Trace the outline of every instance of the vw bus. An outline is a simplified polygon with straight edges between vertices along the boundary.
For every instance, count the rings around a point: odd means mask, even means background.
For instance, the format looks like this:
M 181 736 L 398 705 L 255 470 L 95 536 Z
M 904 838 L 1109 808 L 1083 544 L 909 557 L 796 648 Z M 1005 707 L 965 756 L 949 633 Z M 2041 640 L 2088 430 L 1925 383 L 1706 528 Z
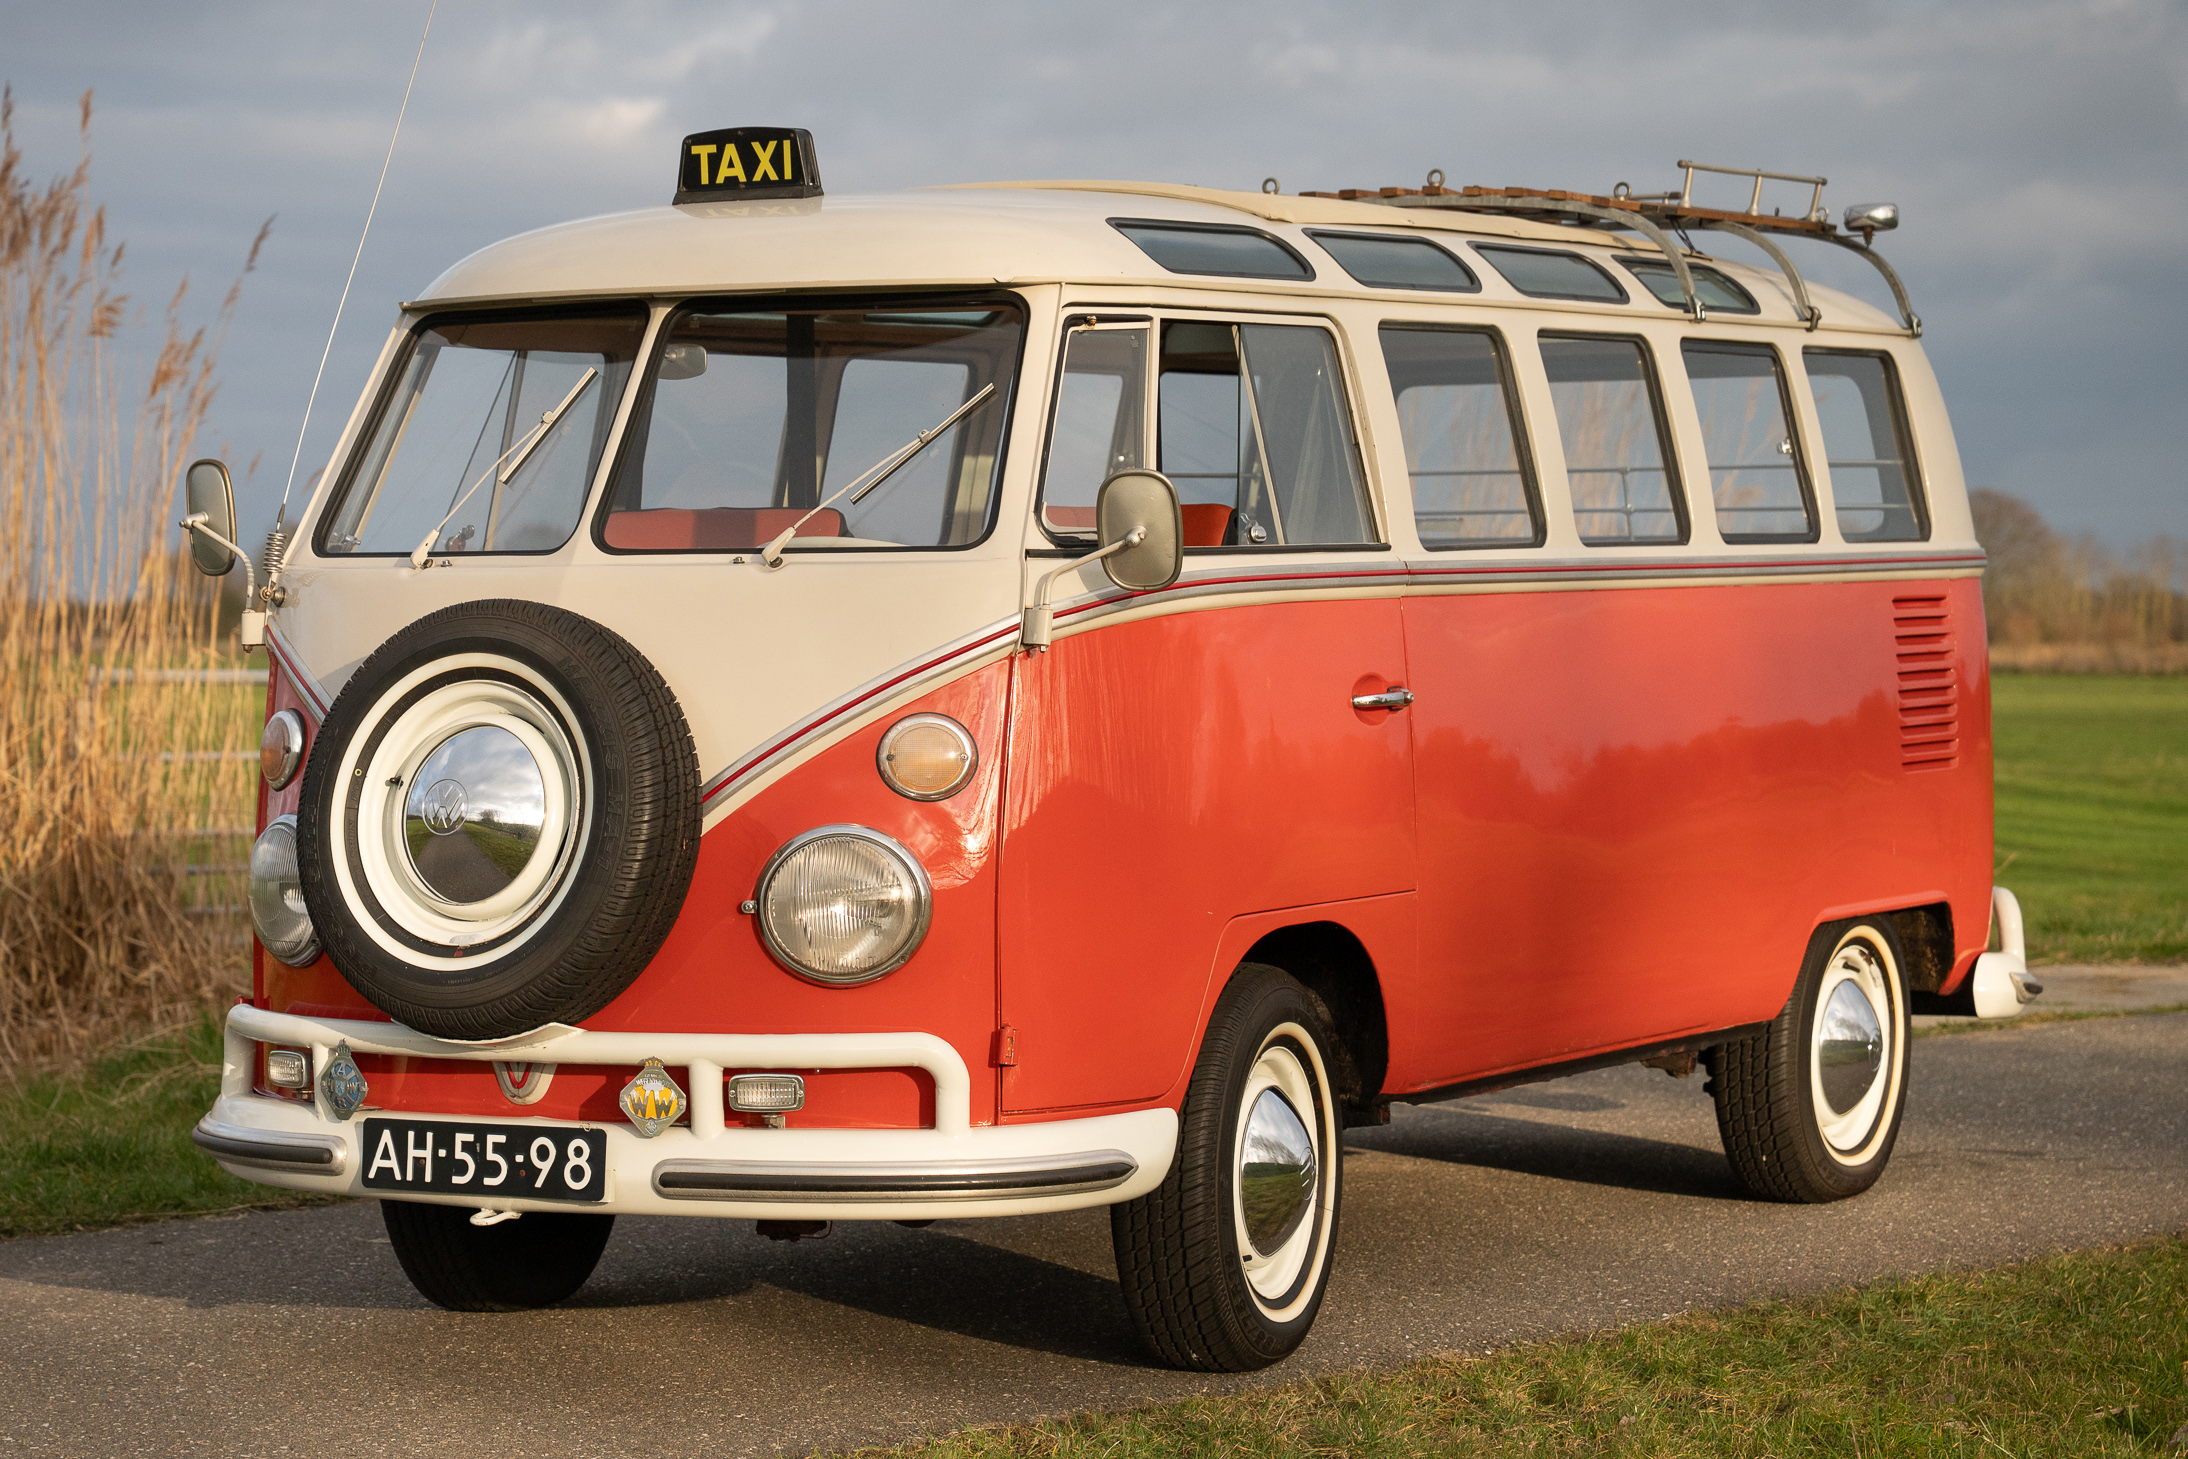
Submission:
M 2014 899 L 1992 885 L 1991 745 L 1979 550 L 1944 405 L 1896 279 L 1868 245 L 1893 209 L 1797 210 L 1708 209 L 1684 189 L 1650 196 L 1422 187 L 1289 196 L 1118 181 L 825 195 L 809 134 L 745 127 L 685 139 L 673 203 L 521 234 L 460 261 L 404 306 L 311 503 L 268 552 L 244 631 L 272 661 L 252 883 L 254 991 L 228 1015 L 222 1092 L 195 1139 L 234 1174 L 291 1189 L 379 1198 L 396 1257 L 425 1298 L 460 1311 L 553 1304 L 587 1280 L 620 1213 L 754 1219 L 767 1234 L 1109 1206 L 1123 1300 L 1156 1357 L 1191 1369 L 1248 1370 L 1283 1358 L 1314 1322 L 1337 1250 L 1344 1132 L 1390 1109 L 1629 1061 L 1708 1076 L 1731 1168 L 1760 1199 L 1827 1202 L 1877 1181 L 1902 1121 L 1911 1010 L 2011 1014 L 2030 993 Z M 1851 247 L 1886 274 L 1898 315 L 1804 280 L 1785 246 Z M 189 478 L 200 563 L 226 571 L 235 531 L 225 468 L 206 461 Z M 1690 240 L 1714 230 L 1760 245 L 1763 267 L 1703 255 Z

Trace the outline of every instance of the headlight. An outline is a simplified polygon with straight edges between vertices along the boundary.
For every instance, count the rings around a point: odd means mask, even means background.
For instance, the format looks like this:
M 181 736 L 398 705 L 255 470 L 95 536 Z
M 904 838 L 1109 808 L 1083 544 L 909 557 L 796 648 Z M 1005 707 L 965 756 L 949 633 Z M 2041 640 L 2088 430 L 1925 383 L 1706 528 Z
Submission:
M 262 775 L 269 788 L 280 790 L 293 781 L 301 765 L 305 746 L 305 735 L 302 717 L 296 709 L 280 710 L 268 720 L 263 730 L 259 755 Z
M 937 801 L 955 794 L 970 781 L 978 762 L 977 746 L 968 729 L 946 715 L 925 713 L 908 716 L 894 723 L 881 738 L 877 751 L 877 768 L 887 784 L 898 793 L 917 801 Z
M 771 953 L 794 972 L 833 986 L 863 983 L 899 967 L 911 957 L 925 935 L 931 915 L 931 887 L 925 871 L 906 847 L 880 832 L 854 825 L 831 825 L 808 831 L 786 843 L 770 860 L 760 878 L 756 896 L 758 926 Z
M 270 955 L 290 966 L 306 966 L 317 958 L 320 946 L 301 892 L 296 851 L 296 816 L 283 814 L 270 823 L 254 844 L 249 863 L 249 905 L 257 937 Z

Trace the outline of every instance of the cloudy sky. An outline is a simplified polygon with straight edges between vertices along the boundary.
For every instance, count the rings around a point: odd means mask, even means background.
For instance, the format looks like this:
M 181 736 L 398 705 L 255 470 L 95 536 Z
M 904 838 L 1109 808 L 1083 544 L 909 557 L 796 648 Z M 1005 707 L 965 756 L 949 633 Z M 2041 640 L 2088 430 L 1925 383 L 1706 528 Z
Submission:
M 1680 157 L 1828 175 L 1827 204 L 1897 200 L 1906 221 L 1881 246 L 1908 282 L 1951 407 L 1970 482 L 2020 493 L 2058 525 L 2126 546 L 2153 532 L 2188 531 L 2188 6 L 2176 0 L 1757 5 L 1705 0 L 1490 5 L 1259 0 L 1252 4 L 794 4 L 442 0 L 298 475 L 322 465 L 400 300 L 485 242 L 560 219 L 667 202 L 682 133 L 756 122 L 811 128 L 830 191 L 1028 177 L 1127 177 L 1248 188 L 1275 174 L 1285 191 L 1418 183 L 1433 166 L 1460 183 L 1587 189 L 1675 186 Z M 426 15 L 428 1 L 166 5 L 0 0 L 0 78 L 14 89 L 16 138 L 34 178 L 66 172 L 78 160 L 77 96 L 95 89 L 94 178 L 139 300 L 160 303 L 187 274 L 208 317 L 266 216 L 276 221 L 225 345 L 222 392 L 204 448 L 259 467 L 240 490 L 247 519 L 269 520 Z M 1880 298 L 1862 263 L 1802 255 L 1814 275 Z

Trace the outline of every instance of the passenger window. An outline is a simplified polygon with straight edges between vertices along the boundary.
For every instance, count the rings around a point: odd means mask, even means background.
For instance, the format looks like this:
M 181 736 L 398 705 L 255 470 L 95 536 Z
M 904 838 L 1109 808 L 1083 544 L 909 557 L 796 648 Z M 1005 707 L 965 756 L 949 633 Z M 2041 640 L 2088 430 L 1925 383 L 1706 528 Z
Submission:
M 1567 252 L 1478 244 L 1474 246 L 1519 292 L 1534 297 L 1622 303 L 1628 299 L 1625 289 L 1601 266 L 1579 255 Z
M 1769 347 L 1689 340 L 1682 347 L 1705 443 L 1713 498 L 1721 535 L 1728 541 L 1814 540 L 1815 521 L 1798 449 L 1790 427 L 1785 380 L 1775 352 Z
M 1450 292 L 1478 292 L 1481 284 L 1471 271 L 1449 251 L 1428 240 L 1371 234 L 1335 233 L 1316 230 L 1309 233 L 1358 282 L 1369 287 Z
M 672 318 L 645 394 L 630 426 L 598 536 L 611 551 L 742 551 L 755 549 L 796 524 L 796 548 L 950 547 L 977 541 L 986 530 L 1023 319 L 1013 306 L 983 304 L 905 311 L 844 308 L 776 313 L 699 305 Z M 865 493 L 846 496 L 801 522 L 807 512 L 937 424 L 990 383 L 996 393 Z
M 1805 351 L 1805 362 L 1821 425 L 1839 529 L 1846 541 L 1913 541 L 1926 539 L 1928 529 L 1896 374 L 1889 355 L 1812 349 Z
M 1082 326 L 1072 329 L 1067 339 L 1052 423 L 1042 490 L 1042 524 L 1052 533 L 1091 536 L 1095 533 L 1095 504 L 1100 485 L 1112 474 L 1144 465 L 1146 372 L 1150 330 L 1145 324 L 1126 328 Z
M 1180 489 L 1187 546 L 1348 544 L 1376 541 L 1334 345 L 1328 332 L 1317 327 L 1172 321 L 1163 326 L 1158 395 L 1159 467 Z
M 1653 367 L 1640 341 L 1625 338 L 1545 336 L 1539 342 L 1563 446 L 1578 535 L 1589 546 L 1684 542 L 1686 525 Z
M 1500 341 L 1489 331 L 1384 324 L 1380 338 L 1397 405 L 1419 536 L 1426 547 L 1439 548 L 1540 543 L 1543 537 L 1539 500 L 1521 447 L 1520 415 Z

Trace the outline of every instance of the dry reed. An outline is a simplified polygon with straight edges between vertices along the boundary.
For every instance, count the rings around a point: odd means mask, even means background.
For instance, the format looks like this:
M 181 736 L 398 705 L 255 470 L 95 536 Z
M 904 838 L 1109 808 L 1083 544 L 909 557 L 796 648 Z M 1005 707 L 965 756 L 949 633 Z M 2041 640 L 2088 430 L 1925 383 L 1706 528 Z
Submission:
M 210 845 L 194 828 L 238 826 L 250 820 L 254 691 L 144 671 L 234 667 L 212 585 L 189 570 L 169 521 L 180 472 L 214 398 L 214 360 L 238 293 L 232 288 L 209 328 L 185 324 L 188 281 L 150 318 L 120 290 L 123 244 L 108 241 L 104 211 L 90 202 L 90 92 L 82 97 L 82 158 L 73 172 L 39 187 L 27 179 L 13 130 L 12 97 L 0 97 L 0 1075 L 184 1019 L 248 983 L 247 956 L 236 918 L 195 914 L 182 861 L 205 859 Z
M 1995 667 L 2035 672 L 2177 674 L 2188 671 L 2188 543 L 2163 535 L 2153 536 L 2123 556 L 2087 536 L 2060 536 L 2026 502 L 2002 492 L 1980 488 L 1970 493 L 1977 535 L 1990 557 L 1982 586 Z

